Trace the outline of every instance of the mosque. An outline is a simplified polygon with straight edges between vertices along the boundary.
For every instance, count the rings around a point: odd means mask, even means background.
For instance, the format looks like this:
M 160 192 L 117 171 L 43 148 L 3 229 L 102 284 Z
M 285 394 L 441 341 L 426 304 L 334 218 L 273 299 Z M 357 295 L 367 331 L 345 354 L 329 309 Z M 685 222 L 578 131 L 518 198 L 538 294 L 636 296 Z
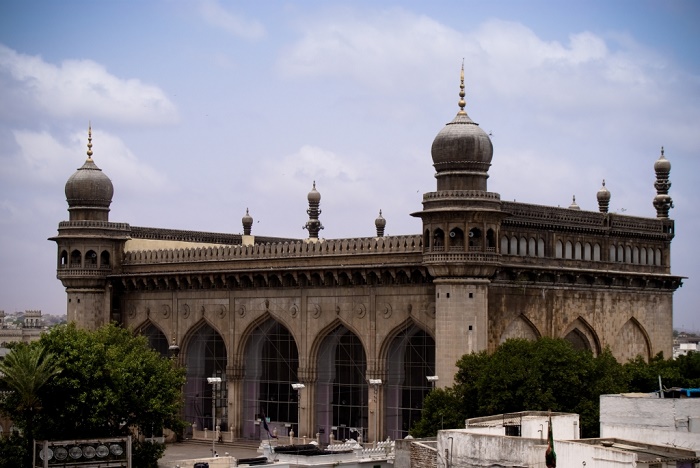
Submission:
M 597 194 L 599 211 L 582 211 L 575 202 L 564 208 L 505 201 L 486 187 L 494 149 L 488 135 L 466 114 L 463 71 L 458 114 L 435 136 L 431 151 L 437 186 L 410 215 L 422 219 L 422 232 L 396 236 L 384 236 L 385 218 L 376 218 L 376 234 L 365 238 L 319 239 L 321 194 L 314 185 L 308 195 L 308 239 L 263 237 L 252 233 L 253 219 L 248 212 L 242 217 L 243 235 L 133 226 L 108 220 L 114 185 L 93 160 L 91 131 L 88 135 L 87 161 L 65 183 L 69 220 L 58 223 L 57 277 L 66 288 L 68 320 L 90 330 L 114 321 L 148 337 L 152 346 L 166 354 L 170 349 L 187 372 L 184 419 L 200 428 L 217 425 L 241 438 L 260 439 L 262 417 L 280 431 L 292 429 L 300 436 L 342 439 L 360 436 L 366 441 L 403 438 L 420 414 L 423 399 L 433 386 L 451 386 L 459 358 L 466 353 L 492 351 L 508 338 L 560 337 L 596 354 L 608 347 L 620 362 L 641 354 L 646 360 L 660 352 L 671 356 L 673 295 L 683 277 L 671 275 L 670 250 L 675 224 L 669 217 L 670 164 L 662 152 L 653 166 L 656 176 L 652 198 L 656 219 L 608 212 L 611 194 L 604 184 Z

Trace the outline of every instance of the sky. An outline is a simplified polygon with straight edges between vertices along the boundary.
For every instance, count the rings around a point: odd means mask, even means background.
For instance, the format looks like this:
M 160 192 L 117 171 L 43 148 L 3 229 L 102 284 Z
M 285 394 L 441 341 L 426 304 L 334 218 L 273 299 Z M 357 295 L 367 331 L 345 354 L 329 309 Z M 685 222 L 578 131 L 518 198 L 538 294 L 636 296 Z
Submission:
M 307 195 L 314 181 L 321 196 L 322 238 L 373 237 L 379 209 L 387 221 L 386 235 L 418 234 L 421 221 L 409 215 L 421 209 L 422 194 L 436 189 L 430 150 L 433 139 L 458 110 L 459 74 L 464 60 L 467 113 L 493 136 L 494 154 L 487 188 L 506 200 L 567 207 L 574 197 L 583 210 L 597 211 L 596 194 L 604 178 L 611 193 L 610 211 L 654 218 L 654 164 L 663 145 L 671 170 L 676 236 L 672 244 L 672 273 L 687 278 L 674 297 L 674 327 L 700 331 L 700 255 L 697 242 L 700 225 L 700 2 L 692 0 L 480 1 L 223 1 L 125 0 L 113 2 L 10 0 L 0 2 L 0 311 L 42 310 L 44 314 L 65 314 L 65 290 L 55 276 L 56 244 L 46 239 L 57 234 L 58 222 L 68 219 L 64 183 L 86 159 L 87 127 L 92 124 L 94 160 L 115 185 L 109 221 L 141 226 L 234 233 L 242 232 L 241 218 L 248 208 L 254 220 L 253 235 L 305 238 Z

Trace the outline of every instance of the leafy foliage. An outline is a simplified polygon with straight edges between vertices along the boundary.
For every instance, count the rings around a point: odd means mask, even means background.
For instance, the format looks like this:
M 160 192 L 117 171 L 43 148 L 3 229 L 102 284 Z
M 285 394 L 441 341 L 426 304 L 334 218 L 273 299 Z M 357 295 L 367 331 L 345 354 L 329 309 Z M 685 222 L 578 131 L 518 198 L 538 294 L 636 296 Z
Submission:
M 23 466 L 28 466 L 28 463 L 31 463 L 29 448 L 26 442 L 25 438 L 19 436 L 15 434 L 12 434 L 7 437 L 0 437 L 0 468 L 11 468 Z
M 575 350 L 567 340 L 544 338 L 535 341 L 519 339 L 505 341 L 492 355 L 484 352 L 463 356 L 457 364 L 459 370 L 455 377 L 455 385 L 444 392 L 454 398 L 435 402 L 435 406 L 428 406 L 430 395 L 424 404 L 423 417 L 410 432 L 415 436 L 434 435 L 440 427 L 432 412 L 449 411 L 460 414 L 460 418 L 453 427 L 462 427 L 465 418 L 529 410 L 575 412 L 580 414 L 582 435 L 586 437 L 597 436 L 599 429 L 599 395 L 603 393 L 618 393 L 626 390 L 626 375 L 622 367 L 607 350 L 596 358 L 589 352 Z
M 72 324 L 54 328 L 37 342 L 26 347 L 34 352 L 45 351 L 62 371 L 53 375 L 35 392 L 38 399 L 34 407 L 40 410 L 32 412 L 31 426 L 36 439 L 57 440 L 105 437 L 127 435 L 133 431 L 142 434 L 161 428 L 169 428 L 179 433 L 184 426 L 180 416 L 182 402 L 181 389 L 185 381 L 184 370 L 178 368 L 169 360 L 149 348 L 147 340 L 115 325 L 109 325 L 96 331 L 79 330 Z M 17 394 L 3 402 L 2 409 L 21 427 L 27 427 L 30 420 L 20 406 L 13 406 L 21 394 Z M 158 452 L 147 447 L 149 453 Z M 149 466 L 145 461 L 140 466 Z

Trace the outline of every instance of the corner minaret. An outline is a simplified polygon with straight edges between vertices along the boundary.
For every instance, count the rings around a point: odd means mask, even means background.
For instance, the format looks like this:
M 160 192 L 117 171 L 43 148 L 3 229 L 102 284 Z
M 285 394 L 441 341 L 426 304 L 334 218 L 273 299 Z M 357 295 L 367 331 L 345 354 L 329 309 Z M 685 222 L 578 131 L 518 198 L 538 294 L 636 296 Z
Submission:
M 662 146 L 661 151 L 661 155 L 654 165 L 654 169 L 656 174 L 656 180 L 654 185 L 658 194 L 654 197 L 653 204 L 657 213 L 657 218 L 668 219 L 669 215 L 669 210 L 674 207 L 672 199 L 668 194 L 671 184 L 669 178 L 671 167 L 671 163 L 664 157 L 664 149 Z
M 605 184 L 605 180 L 603 178 L 601 189 L 597 193 L 597 199 L 600 213 L 607 213 L 609 208 L 609 204 L 611 197 L 610 191 L 606 188 Z
M 254 245 L 254 236 L 251 235 L 251 229 L 253 224 L 253 220 L 252 216 L 250 216 L 248 208 L 246 208 L 246 213 L 242 218 L 243 232 L 242 241 L 242 245 L 246 246 L 250 246 Z
M 57 266 L 57 278 L 65 285 L 67 296 L 67 321 L 76 323 L 80 328 L 95 329 L 112 321 L 120 321 L 119 307 L 112 299 L 113 292 L 106 278 L 115 271 L 121 263 L 124 242 L 129 238 L 130 227 L 127 223 L 109 223 L 109 211 L 113 194 L 113 186 L 111 180 L 98 168 L 92 158 L 92 131 L 89 125 L 87 160 L 66 182 L 65 191 L 69 214 L 69 221 L 59 222 L 58 235 L 49 239 L 56 242 L 58 247 Z
M 501 211 L 501 202 L 499 194 L 487 191 L 487 180 L 493 154 L 493 147 L 489 136 L 470 118 L 465 109 L 464 65 L 462 65 L 457 116 L 438 132 L 433 142 L 431 152 L 438 190 L 423 194 L 423 209 L 411 215 L 423 219 L 423 264 L 434 278 L 436 322 L 436 370 L 440 387 L 452 385 L 457 361 L 462 355 L 488 349 L 488 292 L 490 283 L 501 262 L 498 243 L 501 220 L 507 215 Z

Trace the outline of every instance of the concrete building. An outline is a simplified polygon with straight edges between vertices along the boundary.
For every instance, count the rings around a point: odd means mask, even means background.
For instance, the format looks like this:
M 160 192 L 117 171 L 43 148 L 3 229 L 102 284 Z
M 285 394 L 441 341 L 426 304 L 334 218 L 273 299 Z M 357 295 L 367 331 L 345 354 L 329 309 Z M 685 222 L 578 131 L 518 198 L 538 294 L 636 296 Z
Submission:
M 661 444 L 691 450 L 700 455 L 700 398 L 659 398 L 657 394 L 621 394 L 617 395 L 600 395 L 600 433 L 602 438 L 617 438 L 634 440 L 651 444 Z
M 458 358 L 467 353 L 494 349 L 507 338 L 562 337 L 579 347 L 599 354 L 607 345 L 618 359 L 671 353 L 673 294 L 683 279 L 671 273 L 670 252 L 675 226 L 669 215 L 670 164 L 662 152 L 653 165 L 657 180 L 650 194 L 657 217 L 647 218 L 607 212 L 611 194 L 604 184 L 596 194 L 599 212 L 582 211 L 574 201 L 568 209 L 504 201 L 486 186 L 494 149 L 488 135 L 466 114 L 462 77 L 458 114 L 436 135 L 431 152 L 437 185 L 412 215 L 422 220 L 421 232 L 385 237 L 386 221 L 380 214 L 366 238 L 321 239 L 320 196 L 315 184 L 308 194 L 308 239 L 287 239 L 253 235 L 253 218 L 248 212 L 242 217 L 243 235 L 139 227 L 108 220 L 115 187 L 94 162 L 89 133 L 87 160 L 65 183 L 69 220 L 58 223 L 56 275 L 66 288 L 68 320 L 91 330 L 113 320 L 149 337 L 153 346 L 165 354 L 172 343 L 181 349 L 179 360 L 187 369 L 185 419 L 201 428 L 218 425 L 242 438 L 260 438 L 260 418 L 304 436 L 340 440 L 361 436 L 367 441 L 403 438 L 420 414 L 423 398 L 432 387 L 426 376 L 438 376 L 437 386 L 451 386 Z M 222 377 L 222 384 L 209 385 L 207 377 Z

